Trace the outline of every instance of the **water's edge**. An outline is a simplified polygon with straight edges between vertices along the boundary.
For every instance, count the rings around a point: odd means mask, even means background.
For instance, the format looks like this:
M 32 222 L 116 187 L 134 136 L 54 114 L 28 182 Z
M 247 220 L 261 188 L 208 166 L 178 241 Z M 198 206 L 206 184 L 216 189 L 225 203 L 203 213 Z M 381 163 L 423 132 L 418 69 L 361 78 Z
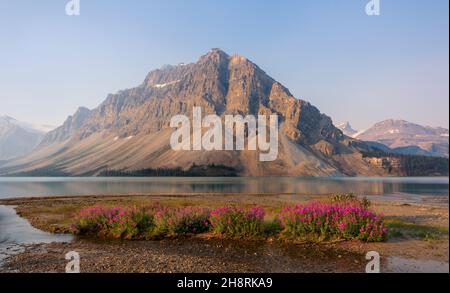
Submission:
M 0 205 L 0 267 L 7 258 L 20 253 L 24 251 L 26 245 L 43 243 L 62 242 L 68 242 L 72 241 L 73 237 L 72 235 L 60 234 L 53 234 L 34 228 L 28 221 L 17 214 L 15 210 L 15 206 L 8 206 Z

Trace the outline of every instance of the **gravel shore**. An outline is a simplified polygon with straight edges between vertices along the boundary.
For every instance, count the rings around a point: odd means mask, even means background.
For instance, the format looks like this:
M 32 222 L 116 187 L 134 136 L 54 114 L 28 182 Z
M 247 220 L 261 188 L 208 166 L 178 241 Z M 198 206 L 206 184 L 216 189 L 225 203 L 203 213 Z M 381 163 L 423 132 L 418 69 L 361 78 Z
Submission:
M 64 272 L 66 264 L 65 254 L 70 251 L 77 251 L 80 255 L 80 262 L 81 272 L 90 273 L 104 272 L 111 273 L 230 273 L 260 273 L 271 272 L 275 273 L 288 272 L 294 273 L 315 272 L 365 272 L 364 256 L 343 250 L 311 245 L 295 245 L 282 243 L 213 239 L 179 239 L 177 240 L 151 241 L 105 241 L 77 240 L 72 243 L 59 243 L 32 245 L 27 247 L 25 252 L 11 258 L 0 272 Z

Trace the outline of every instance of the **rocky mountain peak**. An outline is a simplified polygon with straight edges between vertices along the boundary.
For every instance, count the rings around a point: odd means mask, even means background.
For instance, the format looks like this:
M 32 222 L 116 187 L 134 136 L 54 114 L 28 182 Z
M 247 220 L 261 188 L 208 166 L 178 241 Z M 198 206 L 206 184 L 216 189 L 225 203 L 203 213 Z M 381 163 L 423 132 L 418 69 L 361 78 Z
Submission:
M 375 124 L 374 126 L 402 126 L 410 125 L 414 124 L 407 121 L 400 119 L 387 119 L 385 120 L 384 120 Z
M 48 133 L 46 135 L 40 144 L 42 146 L 50 145 L 50 144 L 63 141 L 77 134 L 77 131 L 81 129 L 90 116 L 92 111 L 85 107 L 79 107 L 75 113 L 67 118 L 63 125 Z
M 88 136 L 98 130 L 105 129 L 116 132 L 120 136 L 136 135 L 141 132 L 152 133 L 167 127 L 171 116 L 179 114 L 189 114 L 194 105 L 203 107 L 205 112 L 220 114 L 278 114 L 285 124 L 290 137 L 294 139 L 307 138 L 308 142 L 320 140 L 322 138 L 338 138 L 339 134 L 332 124 L 330 119 L 322 114 L 310 104 L 292 96 L 288 89 L 273 79 L 255 64 L 245 57 L 237 54 L 231 56 L 219 49 L 211 49 L 208 53 L 199 58 L 198 62 L 185 65 L 173 66 L 165 66 L 149 73 L 141 86 L 109 95 L 105 101 L 98 108 L 91 111 L 86 108 L 80 108 L 73 116 L 69 117 L 62 127 L 43 140 L 47 143 L 56 140 L 60 141 L 71 137 L 77 139 Z M 316 126 L 309 123 L 321 123 Z M 155 123 L 146 123 L 151 120 Z
M 358 144 L 341 133 L 332 123 L 331 119 L 308 102 L 295 98 L 286 87 L 275 80 L 254 63 L 245 57 L 236 54 L 231 56 L 219 49 L 212 49 L 195 63 L 164 67 L 149 72 L 142 84 L 134 88 L 124 90 L 109 95 L 104 102 L 94 109 L 79 108 L 74 115 L 68 117 L 62 126 L 47 134 L 42 143 L 39 155 L 43 157 L 48 149 L 49 158 L 42 158 L 43 164 L 54 164 L 68 173 L 75 174 L 92 171 L 97 172 L 103 168 L 118 169 L 170 168 L 175 167 L 189 168 L 194 163 L 198 165 L 223 165 L 233 168 L 246 175 L 281 174 L 288 175 L 373 174 L 360 155 Z M 226 114 L 255 115 L 278 115 L 280 127 L 280 152 L 278 161 L 269 164 L 263 164 L 257 160 L 256 152 L 175 152 L 171 149 L 168 141 L 171 134 L 170 121 L 173 116 L 182 114 L 190 116 L 194 106 L 201 107 L 204 114 L 217 114 L 222 117 Z M 74 154 L 78 154 L 73 160 L 69 159 Z M 34 165 L 38 160 L 32 156 Z
M 207 58 L 216 58 L 218 57 L 229 58 L 229 56 L 226 52 L 219 48 L 213 48 L 209 50 L 208 53 L 202 56 L 201 59 L 204 57 Z

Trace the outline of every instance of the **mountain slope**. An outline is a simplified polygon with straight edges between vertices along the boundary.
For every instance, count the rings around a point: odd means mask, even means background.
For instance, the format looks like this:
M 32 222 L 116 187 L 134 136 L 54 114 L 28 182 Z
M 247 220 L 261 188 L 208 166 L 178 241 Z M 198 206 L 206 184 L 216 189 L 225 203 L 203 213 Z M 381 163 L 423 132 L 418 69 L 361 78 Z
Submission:
M 355 137 L 360 140 L 377 142 L 387 146 L 397 152 L 405 154 L 417 154 L 448 157 L 449 153 L 449 129 L 427 127 L 402 120 L 391 120 L 393 119 L 380 122 Z
M 81 108 L 61 126 L 46 135 L 38 149 L 26 157 L 3 165 L 0 169 L 0 174 L 69 175 L 97 175 L 113 170 L 130 172 L 155 168 L 188 170 L 195 166 L 204 166 L 206 175 L 216 173 L 213 166 L 224 166 L 235 171 L 239 175 L 257 176 L 268 175 L 328 176 L 351 175 L 385 175 L 389 173 L 384 165 L 377 160 L 372 160 L 362 153 L 371 150 L 368 145 L 346 136 L 332 124 L 331 119 L 309 103 L 293 97 L 289 90 L 266 74 L 263 70 L 243 56 L 236 55 L 230 56 L 218 49 L 213 49 L 195 63 L 176 66 L 167 66 L 149 73 L 141 85 L 109 95 L 104 102 L 94 109 Z M 174 130 L 169 127 L 171 117 L 181 114 L 191 116 L 194 106 L 202 107 L 203 115 L 216 113 L 222 117 L 226 114 L 267 114 L 278 114 L 280 118 L 279 151 L 277 160 L 270 162 L 259 162 L 259 151 L 173 151 L 168 142 Z
M 25 123 L 20 122 L 8 116 L 0 116 L 0 161 L 4 160 L 8 160 L 17 157 L 21 156 L 28 153 L 37 146 L 43 137 L 45 133 L 34 128 L 30 125 Z

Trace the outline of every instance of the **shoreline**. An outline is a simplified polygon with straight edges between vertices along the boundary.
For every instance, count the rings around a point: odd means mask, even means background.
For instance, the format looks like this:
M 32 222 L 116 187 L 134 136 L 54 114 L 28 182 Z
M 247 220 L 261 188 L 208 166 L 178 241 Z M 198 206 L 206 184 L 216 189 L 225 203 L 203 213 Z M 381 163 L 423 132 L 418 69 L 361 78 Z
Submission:
M 385 271 L 393 272 L 414 271 L 430 271 L 433 267 L 440 271 L 448 270 L 449 255 L 448 224 L 448 196 L 438 198 L 442 201 L 422 203 L 386 200 L 379 197 L 373 198 L 372 209 L 383 214 L 402 236 L 397 235 L 382 243 L 367 243 L 356 241 L 345 241 L 334 243 L 306 244 L 290 243 L 272 239 L 261 240 L 223 239 L 207 235 L 150 241 L 112 241 L 93 238 L 77 238 L 69 243 L 57 243 L 28 245 L 23 252 L 8 259 L 0 271 L 25 272 L 51 272 L 64 270 L 66 261 L 62 252 L 72 250 L 80 250 L 84 263 L 85 272 L 256 272 L 263 272 L 255 268 L 270 270 L 269 266 L 263 263 L 276 263 L 281 260 L 290 265 L 276 267 L 273 272 L 322 272 L 333 271 L 364 272 L 365 264 L 364 253 L 374 250 L 380 253 Z M 151 195 L 85 196 L 71 196 L 36 198 L 0 199 L 0 205 L 14 205 L 18 215 L 26 219 L 33 227 L 53 233 L 66 233 L 74 213 L 82 207 L 100 204 L 141 204 L 158 202 L 170 205 L 218 206 L 224 204 L 232 204 L 241 206 L 262 205 L 270 211 L 279 208 L 283 205 L 327 198 L 327 196 L 295 196 L 291 194 L 265 195 L 226 195 L 218 193 L 208 194 L 171 195 L 155 194 Z M 221 248 L 230 250 L 234 246 L 240 246 L 242 251 L 235 251 L 230 258 L 223 257 L 224 262 L 214 256 L 221 255 Z M 256 253 L 255 257 L 250 256 L 242 263 L 238 260 L 249 252 Z M 156 262 L 160 265 L 153 268 L 147 265 L 148 262 Z M 115 267 L 113 263 L 127 263 L 124 267 Z M 141 261 L 138 257 L 139 251 L 145 256 Z M 316 258 L 320 255 L 328 255 L 325 259 Z M 336 267 L 335 263 L 340 263 L 341 271 Z M 291 251 L 304 251 L 298 255 Z M 190 251 L 195 255 L 189 255 L 184 251 Z M 196 257 L 202 261 L 196 262 Z M 134 260 L 135 264 L 128 260 Z M 301 269 L 297 268 L 301 263 Z

